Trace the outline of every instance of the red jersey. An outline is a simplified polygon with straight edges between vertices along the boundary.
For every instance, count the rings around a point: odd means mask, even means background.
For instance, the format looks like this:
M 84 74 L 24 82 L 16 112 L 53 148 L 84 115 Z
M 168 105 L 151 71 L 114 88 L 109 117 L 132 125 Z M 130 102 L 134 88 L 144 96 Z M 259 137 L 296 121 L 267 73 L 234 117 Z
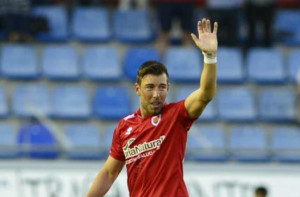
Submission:
M 110 154 L 113 158 L 126 162 L 128 179 L 127 179 L 129 191 L 131 197 L 188 197 L 188 193 L 183 178 L 183 163 L 185 152 L 187 137 L 187 133 L 195 119 L 189 117 L 184 105 L 184 100 L 177 103 L 166 104 L 163 108 L 161 114 L 154 116 L 149 116 L 143 119 L 139 109 L 135 113 L 124 118 L 120 121 L 114 133 Z

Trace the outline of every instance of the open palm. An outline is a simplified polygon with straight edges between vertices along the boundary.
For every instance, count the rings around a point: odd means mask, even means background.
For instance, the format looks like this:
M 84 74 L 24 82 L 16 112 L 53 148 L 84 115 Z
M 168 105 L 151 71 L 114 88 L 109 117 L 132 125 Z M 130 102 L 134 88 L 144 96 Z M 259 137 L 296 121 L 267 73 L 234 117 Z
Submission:
M 214 23 L 214 27 L 212 32 L 211 29 L 210 20 L 204 18 L 200 22 L 199 20 L 197 25 L 198 27 L 198 39 L 195 34 L 192 33 L 191 35 L 197 47 L 205 53 L 215 53 L 217 52 L 218 44 L 217 37 L 218 23 L 216 22 Z

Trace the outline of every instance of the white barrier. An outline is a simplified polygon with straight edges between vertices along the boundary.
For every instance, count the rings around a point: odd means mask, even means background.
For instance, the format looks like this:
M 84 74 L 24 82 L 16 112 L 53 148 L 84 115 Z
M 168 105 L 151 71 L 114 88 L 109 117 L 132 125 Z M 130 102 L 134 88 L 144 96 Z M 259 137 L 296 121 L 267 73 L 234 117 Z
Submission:
M 257 165 L 207 164 L 203 165 L 195 164 L 185 164 L 185 180 L 189 190 L 190 197 L 252 197 L 254 188 L 259 185 L 263 185 L 267 187 L 270 193 L 269 197 L 300 197 L 300 169 L 299 165 Z M 46 161 L 40 162 L 23 162 L 18 160 L 9 162 L 0 162 L 0 197 L 83 197 L 97 172 L 101 167 L 103 163 L 89 162 L 50 162 Z M 123 171 L 109 192 L 106 196 L 111 197 L 129 197 L 126 182 L 126 172 Z

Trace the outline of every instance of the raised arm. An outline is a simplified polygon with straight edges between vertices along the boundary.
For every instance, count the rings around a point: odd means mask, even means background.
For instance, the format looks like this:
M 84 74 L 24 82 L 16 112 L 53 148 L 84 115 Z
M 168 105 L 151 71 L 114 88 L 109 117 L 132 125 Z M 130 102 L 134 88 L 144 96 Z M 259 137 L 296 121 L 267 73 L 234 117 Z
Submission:
M 105 163 L 103 167 L 97 175 L 90 188 L 86 196 L 87 197 L 103 197 L 108 191 L 115 180 L 118 176 L 122 169 L 124 165 L 124 162 L 122 161 L 117 160 L 110 156 L 109 156 Z
M 198 38 L 193 34 L 191 34 L 192 38 L 197 46 L 202 52 L 204 56 L 204 65 L 200 80 L 200 87 L 187 97 L 185 101 L 185 107 L 190 116 L 195 118 L 200 116 L 202 112 L 206 106 L 212 99 L 216 91 L 217 84 L 216 79 L 217 60 L 216 60 L 218 44 L 217 39 L 217 33 L 218 25 L 215 21 L 213 31 L 211 29 L 210 20 L 202 19 L 203 20 L 198 22 Z

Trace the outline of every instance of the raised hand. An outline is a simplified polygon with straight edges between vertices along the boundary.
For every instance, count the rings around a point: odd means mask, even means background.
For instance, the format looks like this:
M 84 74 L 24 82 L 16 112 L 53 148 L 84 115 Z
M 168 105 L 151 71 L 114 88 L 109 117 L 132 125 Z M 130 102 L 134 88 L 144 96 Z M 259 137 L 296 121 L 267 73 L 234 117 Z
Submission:
M 217 36 L 218 24 L 217 22 L 214 23 L 214 27 L 212 32 L 211 29 L 211 27 L 210 20 L 203 18 L 200 22 L 199 20 L 197 25 L 198 27 L 198 39 L 195 34 L 191 33 L 192 38 L 197 46 L 202 52 L 210 54 L 214 54 L 217 52 L 218 46 Z

